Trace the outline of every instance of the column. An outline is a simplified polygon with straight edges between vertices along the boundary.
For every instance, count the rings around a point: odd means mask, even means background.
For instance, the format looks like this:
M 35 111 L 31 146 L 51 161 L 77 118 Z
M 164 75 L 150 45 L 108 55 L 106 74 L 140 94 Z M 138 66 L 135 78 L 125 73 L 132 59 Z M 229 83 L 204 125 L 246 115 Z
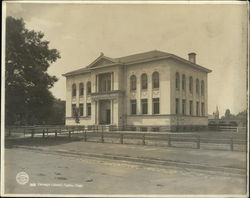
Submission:
M 99 90 L 98 91 L 99 88 L 99 81 L 98 83 L 99 79 L 99 75 L 97 73 L 96 78 L 96 94 Z
M 111 91 L 115 90 L 114 89 L 114 72 L 111 72 Z
M 111 113 L 110 118 L 110 123 L 112 126 L 113 122 L 113 100 L 110 100 L 110 115 Z
M 99 100 L 97 100 L 96 103 L 96 123 L 98 126 L 99 122 Z

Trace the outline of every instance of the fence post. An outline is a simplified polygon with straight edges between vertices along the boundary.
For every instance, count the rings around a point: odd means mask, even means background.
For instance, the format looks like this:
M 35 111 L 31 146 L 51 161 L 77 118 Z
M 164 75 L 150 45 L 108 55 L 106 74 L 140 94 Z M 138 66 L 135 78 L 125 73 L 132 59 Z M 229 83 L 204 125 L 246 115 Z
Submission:
M 71 138 L 71 130 L 69 128 L 69 138 Z
M 197 139 L 197 149 L 200 149 L 200 136 L 198 136 Z
M 145 144 L 145 134 L 143 134 L 142 138 L 142 142 L 144 146 Z
M 168 146 L 171 147 L 171 137 L 169 133 L 168 138 Z
M 102 130 L 101 137 L 101 142 L 104 143 L 104 137 L 103 132 Z
M 57 138 L 57 130 L 55 130 L 55 138 Z
M 47 136 L 48 137 L 49 136 L 48 132 L 48 128 L 46 128 Z
M 121 134 L 120 139 L 120 143 L 123 144 L 123 134 Z
M 85 143 L 87 140 L 87 133 L 85 128 L 84 137 Z
M 31 138 L 35 137 L 34 136 L 34 129 L 32 129 L 31 134 Z
M 45 129 L 43 129 L 43 138 L 45 138 Z
M 230 148 L 232 152 L 234 149 L 233 141 L 233 137 L 231 137 L 230 142 Z

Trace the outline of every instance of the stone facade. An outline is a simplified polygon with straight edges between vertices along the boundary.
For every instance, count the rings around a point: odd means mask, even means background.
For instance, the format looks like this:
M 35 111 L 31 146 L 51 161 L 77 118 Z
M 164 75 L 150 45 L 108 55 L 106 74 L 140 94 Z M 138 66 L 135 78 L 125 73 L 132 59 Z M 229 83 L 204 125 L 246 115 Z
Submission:
M 66 78 L 66 125 L 101 125 L 131 126 L 138 127 L 166 127 L 170 129 L 176 126 L 205 126 L 208 124 L 207 113 L 207 100 L 208 96 L 207 75 L 211 70 L 205 68 L 195 63 L 195 53 L 189 54 L 189 61 L 174 55 L 159 51 L 151 51 L 149 52 L 118 58 L 111 58 L 107 57 L 102 54 L 87 67 L 64 74 Z M 78 109 L 81 108 L 80 120 L 80 124 L 75 122 L 75 113 L 74 108 Z M 91 93 L 88 93 L 87 84 L 91 84 Z M 91 113 L 87 112 L 91 106 Z M 76 89 L 75 92 L 71 89 Z

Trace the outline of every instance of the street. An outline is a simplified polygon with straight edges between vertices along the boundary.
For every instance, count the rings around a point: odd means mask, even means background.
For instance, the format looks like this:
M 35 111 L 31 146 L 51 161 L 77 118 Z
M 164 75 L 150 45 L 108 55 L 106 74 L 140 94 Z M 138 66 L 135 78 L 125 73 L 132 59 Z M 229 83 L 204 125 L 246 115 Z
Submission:
M 11 148 L 7 148 L 5 155 L 5 163 L 6 167 L 5 172 L 6 185 L 5 192 L 7 194 L 95 194 L 211 194 L 244 194 L 246 187 L 246 177 L 235 174 L 218 174 L 218 172 L 197 170 L 185 168 L 179 168 L 159 166 L 150 166 L 134 162 L 105 159 L 91 158 L 85 156 L 81 157 L 65 155 L 61 155 L 57 153 L 44 153 L 33 149 Z M 16 175 L 20 172 L 28 173 L 29 179 L 28 183 L 22 185 L 17 182 Z

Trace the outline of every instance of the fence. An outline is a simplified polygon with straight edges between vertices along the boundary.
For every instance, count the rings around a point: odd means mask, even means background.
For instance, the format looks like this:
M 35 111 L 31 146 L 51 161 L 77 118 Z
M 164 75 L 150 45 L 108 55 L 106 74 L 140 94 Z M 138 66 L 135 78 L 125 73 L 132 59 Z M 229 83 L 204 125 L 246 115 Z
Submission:
M 74 137 L 82 139 L 84 141 L 92 141 L 104 143 L 105 142 L 113 143 L 114 142 L 122 144 L 127 143 L 127 144 L 133 142 L 133 143 L 145 145 L 154 142 L 159 143 L 155 145 L 159 145 L 162 143 L 169 147 L 173 146 L 173 143 L 181 143 L 182 145 L 188 143 L 192 143 L 194 146 L 194 148 L 200 149 L 202 144 L 214 144 L 227 145 L 226 147 L 232 151 L 236 150 L 235 149 L 235 145 L 246 145 L 246 139 L 244 135 L 240 136 L 236 133 L 231 133 L 230 136 L 226 133 L 224 134 L 220 133 L 216 133 L 212 134 L 210 133 L 204 134 L 200 133 L 177 133 L 155 132 L 122 131 L 116 130 L 115 132 L 111 130 L 107 131 L 104 126 L 27 126 L 23 127 L 7 127 L 7 136 L 11 136 L 13 134 L 17 134 L 20 136 L 27 137 L 27 136 L 32 138 L 37 137 L 45 138 L 52 137 L 56 138 L 60 136 L 61 137 L 66 137 L 70 139 Z
M 72 130 L 79 129 L 84 130 L 86 129 L 90 131 L 137 131 L 148 132 L 146 131 L 155 132 L 192 132 L 198 131 L 200 132 L 213 131 L 224 132 L 222 131 L 233 132 L 238 132 L 238 128 L 237 127 L 229 126 L 221 126 L 217 125 L 213 126 L 194 126 L 196 125 L 190 126 L 171 126 L 173 127 L 167 126 L 132 126 L 128 125 L 124 126 L 108 125 L 86 125 L 88 126 L 80 125 L 74 125 L 70 126 L 60 125 L 38 125 L 36 126 L 7 126 L 6 128 L 11 131 L 22 130 L 29 130 L 33 128 L 40 129 L 38 128 L 43 128 L 56 129 L 54 128 L 61 129 L 74 129 Z

